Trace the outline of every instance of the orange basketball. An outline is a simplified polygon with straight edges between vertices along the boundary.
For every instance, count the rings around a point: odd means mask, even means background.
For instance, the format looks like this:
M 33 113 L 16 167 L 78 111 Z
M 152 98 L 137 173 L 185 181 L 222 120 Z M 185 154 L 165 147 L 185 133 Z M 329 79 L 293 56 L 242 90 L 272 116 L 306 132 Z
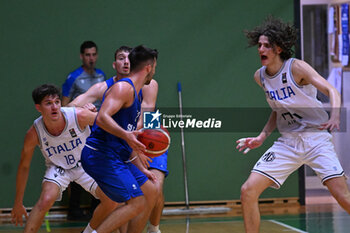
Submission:
M 164 128 L 163 127 L 159 129 L 141 129 L 142 132 L 138 135 L 138 140 L 146 146 L 145 152 L 144 154 L 150 157 L 156 157 L 161 155 L 167 151 L 170 145 L 170 135 L 168 131 Z

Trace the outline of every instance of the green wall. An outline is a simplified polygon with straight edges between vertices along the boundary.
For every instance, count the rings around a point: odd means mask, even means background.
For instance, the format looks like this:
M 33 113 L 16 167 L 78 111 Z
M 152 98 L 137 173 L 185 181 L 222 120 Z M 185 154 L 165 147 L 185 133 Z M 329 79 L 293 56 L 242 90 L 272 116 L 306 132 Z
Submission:
M 271 14 L 293 22 L 293 1 L 261 0 L 242 1 L 222 0 L 208 0 L 202 1 L 184 0 L 119 1 L 115 0 L 93 1 L 53 1 L 33 0 L 31 1 L 0 1 L 1 91 L 1 137 L 0 181 L 2 185 L 0 192 L 0 207 L 12 207 L 15 193 L 15 178 L 24 136 L 26 131 L 39 114 L 35 111 L 31 98 L 31 90 L 42 83 L 62 84 L 67 74 L 80 65 L 79 54 L 79 47 L 83 40 L 94 40 L 99 46 L 98 67 L 104 70 L 108 77 L 115 74 L 111 66 L 115 49 L 124 44 L 132 46 L 142 44 L 160 50 L 156 78 L 160 87 L 157 106 L 162 107 L 178 107 L 177 85 L 178 80 L 183 84 L 183 107 L 223 107 L 227 108 L 248 107 L 266 107 L 263 91 L 253 82 L 253 74 L 260 65 L 255 48 L 247 48 L 243 30 L 250 29 L 261 22 L 267 15 Z M 212 200 L 239 199 L 240 187 L 248 175 L 255 162 L 278 135 L 273 135 L 262 147 L 244 156 L 236 151 L 234 141 L 240 137 L 256 135 L 261 128 L 257 128 L 255 132 L 197 133 L 185 131 L 185 136 L 190 200 Z M 165 183 L 166 201 L 184 201 L 180 135 L 174 131 L 168 161 L 170 173 Z M 25 206 L 33 206 L 39 196 L 44 167 L 43 159 L 38 150 L 34 154 L 24 202 Z M 298 195 L 298 174 L 294 174 L 279 191 L 267 190 L 262 197 L 286 197 Z M 237 124 L 250 124 L 250 122 L 238 121 Z

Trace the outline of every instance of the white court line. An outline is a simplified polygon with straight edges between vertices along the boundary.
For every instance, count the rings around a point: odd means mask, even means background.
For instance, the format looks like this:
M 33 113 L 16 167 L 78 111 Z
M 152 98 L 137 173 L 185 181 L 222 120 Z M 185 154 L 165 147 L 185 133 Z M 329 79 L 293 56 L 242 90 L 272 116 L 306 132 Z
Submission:
M 297 232 L 304 233 L 308 233 L 308 232 L 298 229 L 283 223 L 273 220 L 266 220 L 282 226 Z

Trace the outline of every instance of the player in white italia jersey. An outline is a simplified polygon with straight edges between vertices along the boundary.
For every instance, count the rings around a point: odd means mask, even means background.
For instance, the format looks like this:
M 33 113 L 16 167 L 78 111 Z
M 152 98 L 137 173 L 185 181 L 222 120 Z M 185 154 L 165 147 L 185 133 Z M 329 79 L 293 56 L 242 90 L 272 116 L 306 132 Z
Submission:
M 32 94 L 36 109 L 41 113 L 40 118 L 36 119 L 26 134 L 17 173 L 16 182 L 16 193 L 15 202 L 11 213 L 13 223 L 23 225 L 22 216 L 28 217 L 25 227 L 24 232 L 37 232 L 42 224 L 45 214 L 51 207 L 55 201 L 61 199 L 62 192 L 66 189 L 70 182 L 74 181 L 79 184 L 90 193 L 102 201 L 95 210 L 92 219 L 84 232 L 91 232 L 116 208 L 117 204 L 108 198 L 100 189 L 95 182 L 83 169 L 80 162 L 81 152 L 85 145 L 85 142 L 90 133 L 89 125 L 93 124 L 96 114 L 88 110 L 81 108 L 61 108 L 60 93 L 59 89 L 53 85 L 45 84 L 35 89 Z M 46 161 L 46 170 L 42 185 L 42 191 L 39 199 L 28 216 L 23 205 L 23 199 L 33 153 L 36 146 L 39 146 Z
M 61 111 L 65 120 L 66 125 L 62 132 L 58 135 L 53 135 L 49 133 L 45 125 L 43 117 L 41 116 L 35 120 L 33 125 L 38 135 L 39 143 L 39 147 L 42 153 L 45 158 L 47 166 L 53 166 L 60 167 L 64 169 L 71 169 L 79 166 L 82 148 L 85 144 L 86 139 L 90 134 L 90 127 L 85 127 L 84 129 L 80 129 L 79 122 L 77 118 L 76 108 L 61 107 Z M 91 113 L 92 117 L 95 115 Z
M 291 58 L 293 52 L 292 48 L 296 41 L 296 31 L 294 27 L 275 18 L 269 16 L 264 23 L 251 31 L 247 31 L 246 35 L 251 46 L 258 45 L 258 53 L 263 66 L 254 73 L 254 80 L 263 88 L 268 103 L 272 109 L 271 115 L 262 131 L 257 137 L 243 138 L 238 140 L 237 148 L 245 153 L 260 146 L 276 127 L 282 135 L 263 155 L 255 165 L 248 179 L 241 187 L 241 197 L 244 222 L 246 232 L 259 232 L 260 218 L 258 199 L 261 193 L 269 186 L 279 188 L 290 174 L 305 163 L 312 168 L 341 206 L 350 214 L 350 193 L 346 183 L 343 170 L 336 155 L 332 141 L 332 137 L 328 130 L 339 129 L 339 114 L 341 103 L 340 96 L 336 89 L 332 86 L 309 65 L 304 61 Z M 322 108 L 322 104 L 316 98 L 317 89 L 329 97 L 332 108 L 330 118 Z

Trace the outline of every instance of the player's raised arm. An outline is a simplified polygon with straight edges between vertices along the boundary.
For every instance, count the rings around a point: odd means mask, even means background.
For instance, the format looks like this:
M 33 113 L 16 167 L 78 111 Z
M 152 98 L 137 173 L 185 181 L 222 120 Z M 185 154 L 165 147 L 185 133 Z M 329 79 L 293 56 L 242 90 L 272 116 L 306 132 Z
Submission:
M 99 82 L 101 83 L 97 83 L 88 89 L 88 91 L 82 94 L 77 97 L 71 102 L 68 105 L 68 106 L 73 107 L 73 106 L 78 107 L 82 107 L 87 104 L 96 102 L 98 100 L 102 100 L 103 95 L 105 91 L 107 88 L 107 86 L 105 82 Z
M 23 214 L 27 219 L 28 215 L 23 205 L 23 199 L 28 178 L 29 173 L 30 165 L 35 147 L 39 143 L 37 134 L 33 125 L 27 132 L 25 137 L 23 146 L 21 154 L 21 157 L 17 172 L 16 179 L 16 192 L 14 204 L 11 214 L 12 222 L 17 226 L 18 224 L 23 225 Z
M 137 153 L 142 153 L 145 147 L 143 144 L 138 141 L 136 137 L 137 133 L 136 131 L 127 131 L 122 128 L 113 120 L 112 116 L 124 107 L 129 107 L 133 103 L 135 94 L 133 87 L 129 84 L 125 82 L 118 82 L 109 90 L 98 114 L 96 120 L 96 124 L 107 132 L 121 138 L 125 140 L 133 150 Z

